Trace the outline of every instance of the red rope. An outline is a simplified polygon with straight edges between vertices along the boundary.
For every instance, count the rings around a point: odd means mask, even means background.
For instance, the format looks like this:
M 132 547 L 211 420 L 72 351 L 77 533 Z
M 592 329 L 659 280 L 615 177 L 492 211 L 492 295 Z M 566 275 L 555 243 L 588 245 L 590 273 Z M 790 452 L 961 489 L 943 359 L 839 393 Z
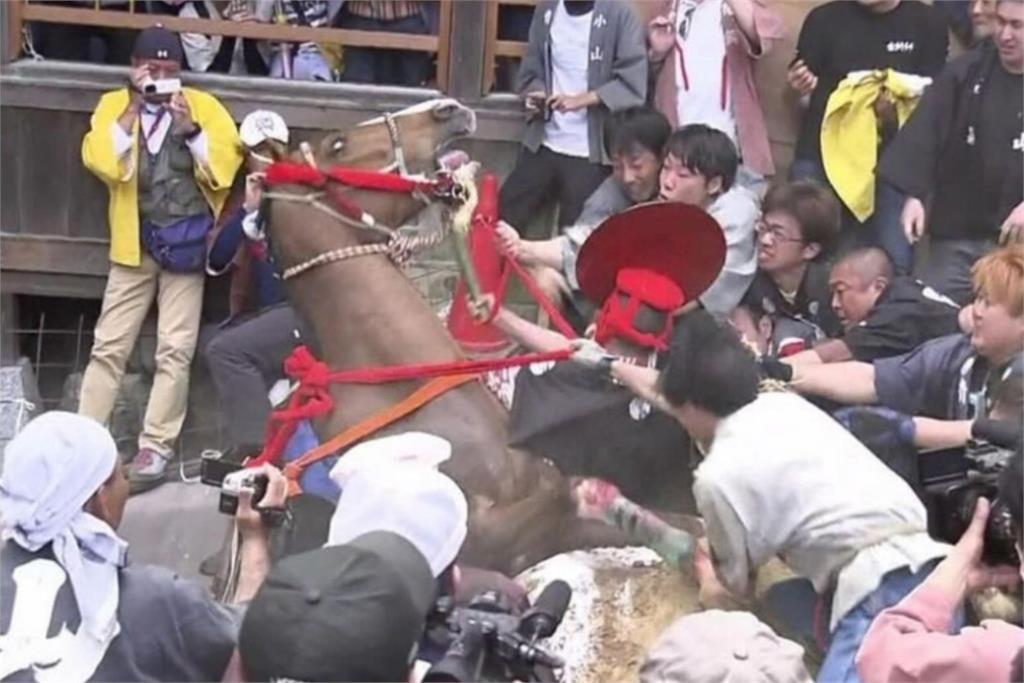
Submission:
M 329 390 L 330 384 L 375 384 L 452 375 L 476 373 L 543 362 L 565 360 L 572 354 L 571 349 L 542 353 L 535 353 L 501 359 L 461 360 L 445 362 L 364 368 L 336 371 L 331 371 L 325 363 L 316 359 L 306 346 L 297 346 L 285 361 L 285 373 L 299 384 L 292 394 L 287 407 L 273 411 L 268 421 L 263 451 L 246 465 L 253 467 L 277 461 L 295 432 L 300 421 L 315 419 L 329 414 L 335 405 Z
M 354 188 L 397 193 L 429 192 L 444 190 L 451 185 L 449 178 L 426 179 L 413 178 L 396 174 L 339 166 L 330 167 L 325 172 L 305 164 L 278 161 L 266 170 L 265 182 L 269 185 L 298 184 L 321 188 L 332 180 Z

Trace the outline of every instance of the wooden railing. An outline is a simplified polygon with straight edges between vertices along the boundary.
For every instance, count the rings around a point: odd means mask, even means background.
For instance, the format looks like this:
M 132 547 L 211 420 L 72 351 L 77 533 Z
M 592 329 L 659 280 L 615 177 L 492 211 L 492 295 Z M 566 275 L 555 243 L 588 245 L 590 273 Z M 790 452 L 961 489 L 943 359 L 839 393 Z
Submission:
M 526 51 L 526 43 L 508 40 L 500 40 L 498 36 L 498 22 L 500 6 L 507 5 L 536 6 L 538 0 L 488 0 L 485 31 L 486 36 L 484 62 L 486 67 L 484 73 L 483 93 L 488 93 L 493 89 L 497 60 L 500 57 L 522 58 Z
M 128 29 L 143 29 L 158 23 L 175 32 L 227 36 L 282 42 L 314 42 L 347 46 L 407 50 L 437 53 L 437 81 L 439 89 L 446 91 L 448 87 L 451 41 L 451 16 L 453 0 L 439 0 L 440 9 L 438 35 L 425 35 L 330 28 L 317 28 L 270 23 L 242 22 L 215 19 L 183 18 L 172 15 L 147 14 L 121 11 L 57 6 L 23 0 L 3 0 L 8 14 L 8 30 L 5 59 L 10 62 L 20 55 L 22 30 L 26 22 L 53 23 Z

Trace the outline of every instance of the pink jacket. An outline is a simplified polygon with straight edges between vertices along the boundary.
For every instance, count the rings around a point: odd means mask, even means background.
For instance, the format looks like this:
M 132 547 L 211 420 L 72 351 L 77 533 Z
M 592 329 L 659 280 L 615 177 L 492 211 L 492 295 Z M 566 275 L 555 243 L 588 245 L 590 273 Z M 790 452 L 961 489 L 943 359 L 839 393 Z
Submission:
M 775 171 L 764 116 L 754 82 L 753 69 L 754 61 L 768 52 L 774 41 L 783 37 L 783 23 L 779 16 L 767 8 L 765 0 L 753 0 L 755 5 L 754 18 L 760 49 L 756 50 L 736 23 L 734 16 L 722 14 L 726 41 L 727 81 L 730 85 L 740 151 L 745 165 L 762 175 L 773 175 Z M 674 129 L 678 125 L 677 106 L 677 90 L 674 60 L 678 60 L 678 54 L 674 49 L 666 59 L 656 77 L 653 100 L 654 106 L 668 118 Z M 656 11 L 651 16 L 668 16 L 677 0 L 659 0 Z M 652 71 L 658 67 L 652 64 Z
M 1010 623 L 994 620 L 985 621 L 978 627 L 966 627 L 957 635 L 947 635 L 955 612 L 959 606 L 941 591 L 924 583 L 899 603 L 881 612 L 872 623 L 863 641 L 857 657 L 857 667 L 861 677 L 867 683 L 927 682 L 1010 681 L 1011 661 L 1024 645 L 1024 630 Z

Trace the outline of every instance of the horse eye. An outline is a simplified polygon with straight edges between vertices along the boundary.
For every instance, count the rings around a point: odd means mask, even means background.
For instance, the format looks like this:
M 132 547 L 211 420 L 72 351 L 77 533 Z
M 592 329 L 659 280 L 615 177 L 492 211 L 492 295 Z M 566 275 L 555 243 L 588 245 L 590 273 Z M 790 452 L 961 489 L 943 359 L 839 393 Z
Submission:
M 435 109 L 435 116 L 440 119 L 445 120 L 452 117 L 457 110 L 457 106 L 453 103 L 447 103 Z
M 344 149 L 345 145 L 345 141 L 343 137 L 338 137 L 331 146 L 331 150 L 336 153 L 340 152 Z

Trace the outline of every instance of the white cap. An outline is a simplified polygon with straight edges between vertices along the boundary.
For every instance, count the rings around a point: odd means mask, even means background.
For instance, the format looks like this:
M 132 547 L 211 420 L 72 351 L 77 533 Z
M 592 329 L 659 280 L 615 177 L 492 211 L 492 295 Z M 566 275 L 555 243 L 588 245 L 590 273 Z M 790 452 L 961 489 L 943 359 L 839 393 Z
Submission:
M 710 610 L 687 615 L 675 621 L 656 641 L 640 671 L 639 683 L 812 683 L 803 662 L 803 648 L 796 643 L 780 637 L 750 612 Z
M 455 560 L 467 534 L 468 506 L 465 495 L 454 481 L 436 468 L 451 455 L 451 445 L 445 438 L 421 432 L 409 432 L 363 442 L 344 453 L 330 472 L 331 479 L 343 490 L 331 521 L 327 546 L 341 545 L 372 531 L 388 531 L 401 535 L 418 549 L 426 559 L 434 576 L 438 576 Z
M 247 115 L 243 120 L 239 130 L 241 141 L 246 147 L 252 149 L 269 139 L 288 144 L 289 138 L 289 130 L 283 118 L 275 112 L 267 110 L 257 110 Z

